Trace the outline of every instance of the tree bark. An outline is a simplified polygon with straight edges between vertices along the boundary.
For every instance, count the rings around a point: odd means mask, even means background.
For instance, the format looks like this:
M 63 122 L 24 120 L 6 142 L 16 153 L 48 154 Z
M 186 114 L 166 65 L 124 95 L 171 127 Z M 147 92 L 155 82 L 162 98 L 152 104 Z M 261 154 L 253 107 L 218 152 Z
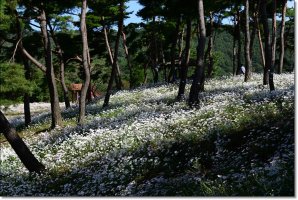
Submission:
M 107 107 L 108 106 L 111 93 L 113 82 L 114 77 L 116 73 L 117 64 L 118 58 L 120 38 L 123 31 L 124 10 L 124 4 L 123 0 L 121 0 L 119 7 L 119 12 L 118 29 L 117 35 L 115 43 L 115 49 L 113 58 L 113 62 L 111 74 L 109 81 L 107 90 L 104 101 L 103 107 Z
M 267 13 L 267 7 L 266 9 L 267 4 L 267 0 L 261 0 L 261 18 L 263 26 L 264 31 L 265 43 L 265 66 L 264 71 L 263 84 L 266 85 L 269 83 L 270 91 L 274 90 L 273 73 L 273 71 L 271 71 L 272 67 L 272 52 L 270 40 L 270 35 L 268 22 Z
M 233 56 L 232 60 L 233 64 L 233 76 L 237 75 L 236 74 L 236 70 L 237 71 L 235 60 L 236 62 L 236 50 L 237 52 L 236 45 L 236 39 L 237 41 L 236 36 L 237 30 L 236 15 L 234 15 L 234 29 L 233 33 L 234 31 L 233 36 Z
M 253 14 L 253 27 L 251 35 L 250 46 L 250 59 L 252 63 L 253 58 L 254 42 L 255 37 L 257 30 L 257 24 L 258 26 L 257 19 L 258 17 L 259 3 L 255 1 L 257 0 L 253 0 L 252 2 L 253 6 L 252 10 Z
M 196 67 L 192 84 L 190 89 L 189 100 L 188 102 L 190 106 L 192 106 L 199 103 L 199 101 L 198 96 L 200 91 L 202 91 L 204 84 L 204 52 L 206 40 L 206 32 L 204 14 L 204 9 L 203 0 L 198 0 L 198 13 L 199 17 L 198 22 L 198 31 L 197 29 L 198 35 L 197 58 L 197 60 Z
M 2 112 L 0 110 L 0 132 L 4 134 L 5 137 L 10 144 L 26 168 L 31 172 L 41 173 L 41 172 L 45 170 L 45 166 L 38 161 L 31 152 L 27 146 L 24 142 L 19 136 L 14 128 L 12 128 L 10 124 Z
M 246 18 L 245 21 L 245 64 L 246 68 L 245 73 L 245 77 L 244 81 L 246 82 L 250 80 L 251 76 L 251 64 L 250 47 L 250 37 L 249 20 L 249 0 L 246 0 L 245 7 L 245 14 Z
M 172 39 L 171 50 L 170 54 L 171 56 L 171 66 L 167 82 L 174 82 L 176 79 L 175 73 L 176 69 L 176 61 L 175 63 L 176 57 L 176 48 L 179 35 L 179 32 L 181 21 L 180 15 L 178 18 L 177 16 L 175 31 L 174 35 Z
M 178 62 L 179 60 L 178 64 L 181 65 L 182 61 L 183 46 L 183 41 L 184 43 L 183 37 L 185 30 L 184 26 L 182 29 L 182 30 L 179 35 L 178 48 L 179 55 L 178 56 Z
M 40 15 L 39 17 L 41 30 L 43 37 L 44 47 L 45 53 L 46 73 L 46 77 L 48 82 L 50 97 L 51 105 L 51 109 L 52 121 L 51 128 L 55 128 L 56 126 L 60 126 L 62 125 L 62 121 L 61 110 L 60 110 L 58 94 L 55 77 L 52 59 L 51 41 L 47 30 L 47 23 L 45 10 L 42 7 L 40 10 Z
M 185 55 L 182 61 L 180 69 L 180 81 L 178 93 L 177 100 L 181 100 L 185 99 L 185 90 L 187 75 L 189 62 L 190 54 L 190 50 L 191 32 L 191 20 L 189 17 L 187 20 L 186 36 L 185 50 Z
M 263 68 L 265 68 L 265 56 L 264 51 L 263 44 L 261 36 L 261 34 L 259 26 L 259 21 L 258 24 L 257 30 L 259 45 L 260 47 L 261 57 Z
M 273 5 L 272 22 L 272 51 L 271 66 L 273 66 L 273 68 L 272 68 L 274 71 L 276 52 L 276 28 L 277 30 L 276 25 L 276 0 L 274 0 L 272 1 Z
M 126 33 L 125 35 L 124 31 L 122 31 L 122 37 L 123 45 L 125 52 L 126 59 L 127 61 L 127 65 L 129 69 L 129 73 L 130 85 L 130 89 L 134 88 L 133 87 L 132 83 L 131 85 L 131 80 L 133 79 L 132 68 L 130 57 L 130 56 L 126 42 Z
M 27 93 L 25 93 L 24 96 L 24 108 L 25 122 L 25 126 L 28 127 L 31 122 L 31 118 L 30 105 L 30 95 Z M 25 78 L 30 81 L 31 79 L 30 67 L 28 61 L 24 56 L 23 59 L 23 60 L 25 72 Z
M 156 34 L 156 30 L 152 32 L 152 41 L 153 45 L 151 45 L 152 49 L 151 50 L 152 62 L 153 60 L 151 68 L 152 70 L 153 75 L 153 79 L 154 83 L 157 83 L 159 78 L 159 73 L 158 58 L 158 54 L 157 41 Z M 153 18 L 153 25 L 156 26 L 156 20 L 154 15 Z
M 20 47 L 22 52 L 27 58 L 28 59 L 43 72 L 46 73 L 46 67 L 33 57 L 32 57 L 30 53 L 28 53 L 28 52 L 24 47 Z
M 285 21 L 287 5 L 287 0 L 283 0 L 282 3 L 282 19 L 281 23 L 280 38 L 280 51 L 279 60 L 278 73 L 281 74 L 283 69 L 284 58 L 285 46 L 284 36 L 285 28 Z
M 237 11 L 237 35 L 238 45 L 237 60 L 237 66 L 236 75 L 239 75 L 241 72 L 241 64 L 242 66 L 241 59 L 241 48 L 242 50 L 241 45 L 241 18 L 239 9 L 240 9 L 238 6 Z
M 163 68 L 164 82 L 167 82 L 167 73 L 166 62 L 164 53 L 162 41 L 160 44 L 160 53 L 161 59 L 160 57 L 161 61 L 161 67 Z
M 209 58 L 207 74 L 207 77 L 210 78 L 212 77 L 213 67 L 214 64 L 213 55 L 214 37 L 213 39 L 214 31 L 214 17 L 212 12 L 210 12 L 210 34 L 208 44 L 207 51 L 205 55 L 205 63 L 207 63 L 207 57 Z
M 86 111 L 86 99 L 88 88 L 90 84 L 90 71 L 89 67 L 90 65 L 88 56 L 89 56 L 88 40 L 87 36 L 86 19 L 87 4 L 87 0 L 82 0 L 81 16 L 80 29 L 82 39 L 83 53 L 82 51 L 83 61 L 83 66 L 85 75 L 84 79 L 85 79 L 81 90 L 79 102 L 79 114 L 78 123 L 79 125 L 83 125 L 84 123 Z
M 65 67 L 64 54 L 62 49 L 57 39 L 54 31 L 50 23 L 48 23 L 49 29 L 50 27 L 50 32 L 56 47 L 57 51 L 56 51 L 57 53 L 60 65 L 60 78 L 61 86 L 63 90 L 64 99 L 66 108 L 70 108 L 70 104 L 69 97 L 68 89 L 65 83 Z
M 103 27 L 103 29 L 105 41 L 106 46 L 110 60 L 111 66 L 113 66 L 113 55 L 110 45 L 108 37 L 107 29 L 104 21 L 104 17 L 102 17 Z M 117 89 L 121 89 L 123 84 L 122 83 L 121 78 L 121 74 L 120 69 L 118 63 L 117 63 L 115 79 Z

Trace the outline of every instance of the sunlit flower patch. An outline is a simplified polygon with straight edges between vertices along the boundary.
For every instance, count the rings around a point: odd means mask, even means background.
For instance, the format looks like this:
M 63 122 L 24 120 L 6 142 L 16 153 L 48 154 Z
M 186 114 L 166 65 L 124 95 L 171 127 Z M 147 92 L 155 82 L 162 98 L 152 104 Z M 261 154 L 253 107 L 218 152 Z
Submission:
M 278 195 L 293 191 L 294 146 L 294 74 L 275 75 L 275 83 L 276 91 L 269 92 L 268 86 L 262 86 L 262 74 L 253 74 L 253 79 L 247 83 L 243 83 L 243 77 L 225 77 L 206 81 L 205 92 L 200 93 L 200 106 L 191 110 L 185 102 L 175 101 L 178 86 L 174 84 L 118 92 L 111 97 L 110 108 L 102 109 L 102 99 L 87 106 L 87 123 L 84 127 L 72 126 L 43 132 L 33 137 L 23 137 L 33 153 L 48 169 L 45 175 L 30 175 L 7 143 L 1 144 L 0 194 L 6 196 L 48 196 L 59 195 L 63 196 L 134 195 L 140 196 L 167 195 Z M 49 113 L 43 113 L 34 117 L 35 126 L 48 122 Z M 77 107 L 62 112 L 66 119 L 73 119 L 77 113 Z M 11 123 L 17 126 L 24 122 L 12 119 Z M 189 91 L 190 85 L 185 90 Z

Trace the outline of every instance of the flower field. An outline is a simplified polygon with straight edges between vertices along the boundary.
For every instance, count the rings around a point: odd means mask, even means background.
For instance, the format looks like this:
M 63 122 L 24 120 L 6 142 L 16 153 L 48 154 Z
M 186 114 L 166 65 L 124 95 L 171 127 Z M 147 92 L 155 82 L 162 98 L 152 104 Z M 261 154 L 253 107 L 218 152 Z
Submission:
M 49 127 L 50 114 L 45 112 L 33 117 L 33 124 L 25 130 L 22 118 L 10 119 L 11 123 L 21 132 L 25 142 L 33 153 L 48 169 L 43 175 L 29 174 L 7 142 L 1 142 L 0 196 L 7 196 L 294 196 L 294 73 L 274 76 L 276 91 L 269 92 L 268 86 L 262 86 L 262 74 L 253 74 L 250 82 L 244 84 L 242 76 L 222 78 L 207 80 L 205 84 L 205 92 L 200 93 L 200 107 L 190 109 L 186 102 L 175 100 L 179 87 L 175 84 L 165 85 L 118 92 L 111 97 L 110 106 L 102 109 L 102 98 L 87 105 L 87 124 L 83 127 L 75 125 L 78 108 L 74 106 L 63 112 L 65 126 L 50 131 L 43 127 Z M 189 91 L 190 85 L 185 90 Z

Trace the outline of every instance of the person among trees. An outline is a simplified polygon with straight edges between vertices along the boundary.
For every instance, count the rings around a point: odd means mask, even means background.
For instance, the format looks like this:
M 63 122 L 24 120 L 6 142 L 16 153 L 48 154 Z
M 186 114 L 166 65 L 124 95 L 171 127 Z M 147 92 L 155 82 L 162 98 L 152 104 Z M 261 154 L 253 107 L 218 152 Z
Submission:
M 242 64 L 241 66 L 241 71 L 240 69 L 241 73 L 241 74 L 245 74 L 245 68 Z

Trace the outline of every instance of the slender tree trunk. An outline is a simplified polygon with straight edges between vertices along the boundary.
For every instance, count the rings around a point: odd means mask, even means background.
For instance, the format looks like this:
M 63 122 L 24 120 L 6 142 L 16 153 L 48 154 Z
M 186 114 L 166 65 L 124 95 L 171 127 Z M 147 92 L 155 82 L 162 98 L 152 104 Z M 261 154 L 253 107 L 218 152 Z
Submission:
M 146 84 L 147 82 L 147 70 L 150 63 L 150 59 L 146 64 L 145 66 L 144 64 L 144 79 L 143 84 Z
M 129 69 L 129 73 L 130 85 L 130 89 L 134 88 L 133 87 L 132 83 L 131 85 L 133 77 L 131 76 L 133 76 L 132 72 L 132 68 L 130 56 L 126 42 L 126 33 L 125 35 L 124 31 L 122 31 L 122 37 L 123 45 L 125 52 L 126 59 L 127 61 L 127 65 Z
M 25 122 L 25 126 L 28 127 L 31 122 L 31 118 L 30 105 L 30 95 L 27 93 L 25 93 L 24 96 L 24 108 Z M 31 80 L 31 76 L 29 63 L 27 59 L 23 56 L 23 60 L 25 72 L 25 78 L 30 81 Z
M 167 73 L 166 62 L 164 53 L 163 49 L 163 45 L 161 41 L 159 48 L 160 50 L 161 67 L 163 69 L 164 81 L 165 82 L 167 82 Z
M 205 57 L 205 63 L 207 63 L 207 57 L 209 58 L 207 74 L 207 77 L 210 78 L 212 77 L 213 67 L 214 63 L 213 58 L 213 54 L 214 38 L 213 39 L 214 31 L 214 17 L 212 12 L 210 12 L 210 33 L 208 45 L 207 50 Z
M 177 17 L 175 31 L 175 33 L 173 37 L 171 48 L 171 66 L 168 78 L 168 82 L 174 82 L 176 78 L 175 76 L 176 66 L 176 61 L 175 63 L 176 57 L 176 48 L 179 35 L 179 31 L 181 22 L 181 18 L 179 17 Z
M 261 57 L 263 68 L 265 68 L 265 56 L 264 51 L 263 44 L 261 36 L 261 32 L 259 26 L 259 22 L 258 25 L 257 31 L 259 44 L 260 47 Z
M 275 66 L 276 44 L 276 28 L 277 30 L 276 25 L 276 0 L 274 0 L 272 1 L 273 5 L 272 22 L 272 45 L 271 43 L 272 47 L 272 58 L 271 62 L 272 69 L 269 70 L 271 71 L 273 69 L 274 71 Z
M 105 40 L 106 47 L 108 52 L 111 64 L 112 66 L 113 64 L 113 55 L 110 45 L 107 32 L 106 26 L 104 22 L 104 17 L 102 17 L 103 25 L 103 29 Z M 120 68 L 118 64 L 119 63 L 115 63 L 117 64 L 116 71 L 115 80 L 117 89 L 121 90 L 123 83 L 122 85 L 121 76 Z
M 184 42 L 183 37 L 185 30 L 184 26 L 182 29 L 182 30 L 179 35 L 178 50 L 179 53 L 178 58 L 178 62 L 179 60 L 178 64 L 181 65 L 182 61 L 183 47 L 184 43 L 183 45 Z
M 192 84 L 190 89 L 189 100 L 188 102 L 190 106 L 197 104 L 199 100 L 198 98 L 199 92 L 203 89 L 204 81 L 204 52 L 206 40 L 206 32 L 204 15 L 204 11 L 203 0 L 198 0 L 198 13 L 199 17 L 198 22 L 198 31 L 197 29 L 198 34 L 198 38 L 197 57 L 197 63 L 193 80 Z
M 234 26 L 233 41 L 233 56 L 232 60 L 233 64 L 233 76 L 237 75 L 236 74 L 236 69 L 237 71 L 236 66 L 236 62 L 235 64 L 236 58 L 236 50 L 237 52 L 236 45 L 236 36 L 237 30 L 236 15 L 234 15 Z
M 27 169 L 31 172 L 41 173 L 41 172 L 45 170 L 45 166 L 39 162 L 31 152 L 27 146 L 24 142 L 19 136 L 16 131 L 10 124 L 2 112 L 0 110 L 0 132 L 4 134 L 5 137 L 20 159 Z
M 86 109 L 86 99 L 88 88 L 90 84 L 90 71 L 89 67 L 90 65 L 88 55 L 89 55 L 88 50 L 89 52 L 88 43 L 87 33 L 86 22 L 86 16 L 87 4 L 87 0 L 82 0 L 81 17 L 80 28 L 82 39 L 83 53 L 82 51 L 83 61 L 83 66 L 85 75 L 85 79 L 81 90 L 79 102 L 79 113 L 78 124 L 82 125 L 83 124 L 84 124 Z
M 250 46 L 250 57 L 252 63 L 253 57 L 254 43 L 255 37 L 257 30 L 257 20 L 259 7 L 259 3 L 258 3 L 254 0 L 253 1 L 253 6 L 252 10 L 253 14 L 253 27 L 251 35 Z
M 282 3 L 282 19 L 281 23 L 280 38 L 280 51 L 279 60 L 278 73 L 281 74 L 283 69 L 284 58 L 285 46 L 284 34 L 285 30 L 285 21 L 287 5 L 287 0 L 283 0 Z
M 107 90 L 104 101 L 103 107 L 107 107 L 108 106 L 111 93 L 113 82 L 114 77 L 116 73 L 117 63 L 118 59 L 118 55 L 120 39 L 121 35 L 123 31 L 124 8 L 124 4 L 123 0 L 121 0 L 119 8 L 119 14 L 120 12 L 118 23 L 118 30 L 116 39 L 115 44 L 115 49 L 113 58 L 113 62 L 111 75 L 109 81 Z
M 261 0 L 261 18 L 263 26 L 265 39 L 265 66 L 264 71 L 263 84 L 265 85 L 269 84 L 268 83 L 269 80 L 270 91 L 274 90 L 273 73 L 274 72 L 269 69 L 272 69 L 272 52 L 270 40 L 270 35 L 268 22 L 267 15 L 267 10 L 266 8 L 267 4 L 267 0 Z
M 244 81 L 246 82 L 250 80 L 251 76 L 251 64 L 250 47 L 250 36 L 249 19 L 249 0 L 246 0 L 245 7 L 245 14 L 246 18 L 245 22 L 245 64 L 246 68 L 245 73 L 245 77 Z
M 65 65 L 63 51 L 56 37 L 54 30 L 51 25 L 48 19 L 48 25 L 50 29 L 50 32 L 56 47 L 56 51 L 59 59 L 60 67 L 60 78 L 61 86 L 63 90 L 64 99 L 66 108 L 68 108 L 70 107 L 70 103 L 68 93 L 68 89 L 65 83 Z
M 152 61 L 152 65 L 153 64 L 151 68 L 152 70 L 153 75 L 153 79 L 154 83 L 157 83 L 159 78 L 159 73 L 158 58 L 158 54 L 157 41 L 156 34 L 156 30 L 152 32 L 152 39 L 153 45 L 151 45 L 152 47 L 151 51 L 153 63 Z M 153 17 L 153 24 L 155 28 L 156 25 L 156 20 L 154 15 Z
M 70 104 L 69 95 L 68 89 L 65 83 L 65 63 L 63 57 L 58 59 L 60 59 L 60 76 L 61 86 L 63 90 L 63 92 L 65 104 L 66 109 L 69 108 L 70 108 Z M 62 56 L 64 55 L 61 55 L 58 57 Z
M 178 93 L 177 99 L 180 100 L 186 99 L 185 98 L 185 90 L 187 75 L 189 62 L 190 54 L 190 50 L 191 32 L 191 20 L 189 17 L 187 20 L 186 37 L 185 54 L 185 56 L 182 62 L 180 69 L 180 81 Z
M 43 37 L 45 53 L 46 73 L 46 75 L 48 83 L 50 96 L 52 117 L 52 121 L 51 128 L 55 128 L 57 126 L 61 126 L 62 124 L 62 119 L 60 107 L 59 102 L 58 94 L 55 77 L 53 65 L 52 61 L 52 57 L 51 40 L 49 36 L 49 34 L 47 30 L 47 23 L 45 10 L 43 8 L 39 11 L 41 11 L 40 18 L 39 16 L 41 30 Z
M 238 45 L 237 60 L 237 66 L 236 75 L 239 75 L 241 71 L 241 64 L 242 66 L 241 59 L 241 48 L 242 50 L 241 45 L 241 20 L 239 8 L 240 9 L 238 6 L 237 13 L 237 35 Z
M 178 43 L 178 63 L 176 65 L 176 71 L 175 69 L 174 74 L 173 76 L 177 78 L 177 76 L 180 80 L 181 63 L 182 65 L 183 54 L 184 38 L 183 39 L 185 30 L 184 25 L 182 26 L 182 30 L 179 34 Z

